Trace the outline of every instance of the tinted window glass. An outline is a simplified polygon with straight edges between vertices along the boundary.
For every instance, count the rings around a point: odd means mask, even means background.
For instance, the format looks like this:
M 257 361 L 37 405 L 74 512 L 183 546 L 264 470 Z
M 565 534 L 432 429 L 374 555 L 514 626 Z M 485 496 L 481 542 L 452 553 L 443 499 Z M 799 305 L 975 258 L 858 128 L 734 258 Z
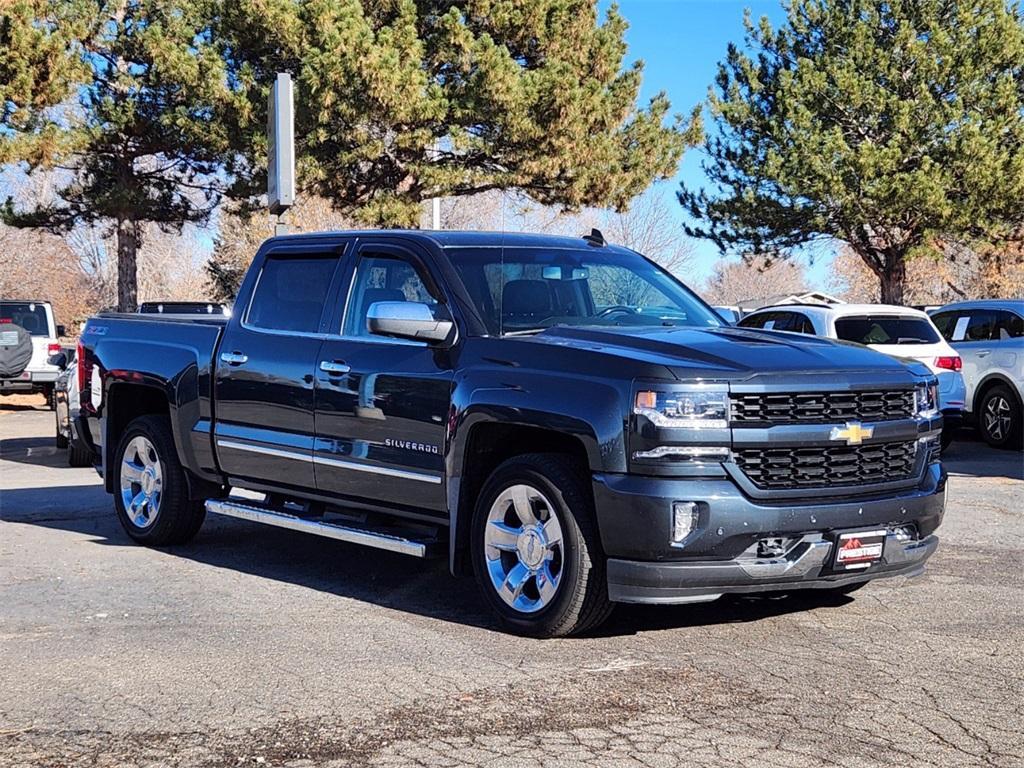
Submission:
M 962 340 L 969 341 L 984 341 L 991 340 L 994 336 L 997 319 L 997 312 L 986 310 L 971 310 L 969 319 L 963 333 Z
M 948 341 L 953 340 L 953 332 L 956 326 L 956 319 L 959 313 L 953 312 L 945 312 L 936 314 L 931 316 L 932 321 L 941 335 Z
M 414 266 L 408 261 L 392 256 L 377 256 L 371 255 L 360 258 L 346 311 L 344 326 L 344 336 L 369 336 L 366 320 L 370 305 L 379 302 L 396 302 L 407 301 L 425 303 L 432 305 L 437 304 L 437 299 L 432 296 Z
M 740 327 L 755 328 L 764 328 L 767 322 L 771 322 L 774 326 L 774 320 L 777 316 L 777 313 L 764 313 L 762 314 L 748 316 L 742 319 L 738 324 Z
M 271 256 L 264 264 L 245 320 L 249 325 L 263 329 L 313 333 L 317 332 L 327 294 L 338 258 L 334 254 L 322 256 Z
M 726 323 L 665 271 L 637 254 L 609 249 L 577 248 L 493 248 L 449 247 L 446 251 L 491 333 L 531 333 L 556 325 L 675 326 L 721 327 Z
M 49 329 L 45 306 L 41 304 L 24 302 L 0 302 L 0 323 L 12 323 L 21 327 L 32 336 L 49 336 Z
M 907 344 L 927 344 L 939 342 L 940 338 L 928 320 L 924 318 L 913 316 L 879 315 L 875 316 L 855 316 L 836 318 L 835 323 L 837 338 L 862 344 L 894 345 Z
M 997 338 L 1003 340 L 1014 338 L 1021 338 L 1024 334 L 1024 318 L 1012 312 L 1006 311 L 997 311 Z

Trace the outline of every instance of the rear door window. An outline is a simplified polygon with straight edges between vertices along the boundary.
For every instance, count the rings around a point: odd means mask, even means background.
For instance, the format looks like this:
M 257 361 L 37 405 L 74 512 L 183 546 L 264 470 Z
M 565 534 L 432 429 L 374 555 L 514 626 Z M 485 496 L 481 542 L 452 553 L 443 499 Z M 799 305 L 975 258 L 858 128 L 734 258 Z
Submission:
M 989 310 L 971 310 L 966 323 L 958 323 L 958 327 L 963 326 L 962 336 L 955 340 L 972 341 L 987 341 L 992 340 L 995 334 L 997 319 L 997 312 Z
M 914 316 L 888 315 L 843 316 L 835 320 L 837 338 L 862 344 L 891 345 L 930 344 L 940 342 L 940 337 L 927 318 Z
M 246 317 L 246 324 L 252 328 L 303 333 L 315 333 L 319 331 L 327 295 L 338 260 L 337 253 L 319 254 L 273 254 L 268 257 L 261 271 Z

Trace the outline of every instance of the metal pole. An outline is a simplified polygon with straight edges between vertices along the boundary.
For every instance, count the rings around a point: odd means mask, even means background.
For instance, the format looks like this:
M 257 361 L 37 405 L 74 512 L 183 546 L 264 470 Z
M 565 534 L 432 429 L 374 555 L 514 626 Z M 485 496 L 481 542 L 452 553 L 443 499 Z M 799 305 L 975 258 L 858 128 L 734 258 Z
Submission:
M 432 198 L 432 230 L 441 230 L 441 200 L 439 196 Z M 435 162 L 440 158 L 440 139 L 435 141 L 433 148 Z

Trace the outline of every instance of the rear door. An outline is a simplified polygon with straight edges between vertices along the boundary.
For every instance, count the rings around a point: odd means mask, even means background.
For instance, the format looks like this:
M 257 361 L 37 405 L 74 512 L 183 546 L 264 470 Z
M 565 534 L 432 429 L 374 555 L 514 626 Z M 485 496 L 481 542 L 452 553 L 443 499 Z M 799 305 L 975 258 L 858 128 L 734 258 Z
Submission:
M 352 500 L 368 500 L 414 514 L 444 515 L 446 507 L 443 482 L 445 437 L 453 375 L 452 352 L 417 342 L 370 335 L 365 318 L 372 303 L 383 301 L 414 301 L 433 305 L 444 297 L 433 273 L 428 253 L 410 242 L 384 237 L 359 239 L 350 275 L 345 281 L 331 331 L 339 332 L 324 341 L 316 371 L 317 436 L 314 449 L 317 486 L 321 493 Z
M 312 490 L 315 486 L 312 458 L 314 437 L 314 371 L 331 312 L 326 301 L 340 276 L 339 266 L 344 245 L 334 243 L 330 246 L 284 245 L 268 252 L 257 274 L 250 274 L 241 294 L 251 296 L 246 306 L 238 307 L 227 327 L 218 352 L 215 392 L 215 439 L 220 466 L 236 484 L 254 488 L 292 488 Z

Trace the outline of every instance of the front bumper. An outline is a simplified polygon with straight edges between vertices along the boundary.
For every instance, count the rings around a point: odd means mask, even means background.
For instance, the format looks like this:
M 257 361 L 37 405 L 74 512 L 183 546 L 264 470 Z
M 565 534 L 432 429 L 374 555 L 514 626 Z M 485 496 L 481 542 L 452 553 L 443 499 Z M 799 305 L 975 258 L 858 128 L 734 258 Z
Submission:
M 671 603 L 711 599 L 723 593 L 834 587 L 884 576 L 917 575 L 938 544 L 934 533 L 944 514 L 946 476 L 939 463 L 928 464 L 919 483 L 910 488 L 867 497 L 852 495 L 817 499 L 753 500 L 728 478 L 688 479 L 653 478 L 630 475 L 594 475 L 594 495 L 601 539 L 608 561 L 608 586 L 610 599 L 622 602 Z M 882 560 L 861 571 L 833 571 L 834 536 L 841 531 L 887 529 L 888 533 Z M 680 546 L 671 544 L 672 508 L 673 501 L 695 502 L 699 510 L 699 524 Z M 758 558 L 752 553 L 761 539 L 785 537 L 792 545 L 781 558 Z M 913 530 L 913 537 L 907 540 L 905 530 Z
M 726 593 L 748 593 L 813 588 L 836 588 L 881 577 L 916 576 L 923 572 L 925 562 L 938 547 L 938 536 L 932 535 L 919 539 L 905 539 L 891 531 L 886 538 L 883 559 L 865 570 L 832 572 L 830 566 L 834 545 L 820 534 L 809 535 L 784 556 L 769 558 L 742 558 L 726 561 L 655 563 L 614 559 L 608 560 L 607 573 L 609 597 L 612 601 L 632 603 L 674 603 L 701 602 L 716 598 Z

